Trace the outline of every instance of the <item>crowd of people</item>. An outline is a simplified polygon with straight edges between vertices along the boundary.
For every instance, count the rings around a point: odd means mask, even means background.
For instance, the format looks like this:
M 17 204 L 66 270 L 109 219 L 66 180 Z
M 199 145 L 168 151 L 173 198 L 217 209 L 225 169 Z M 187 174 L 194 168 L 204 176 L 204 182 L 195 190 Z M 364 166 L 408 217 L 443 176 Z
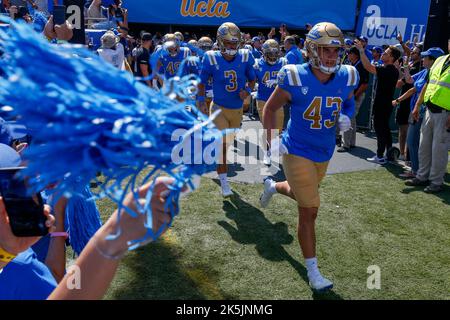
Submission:
M 375 78 L 372 112 L 377 142 L 376 155 L 368 160 L 383 165 L 388 162 L 389 152 L 393 146 L 390 119 L 395 108 L 399 130 L 400 160 L 410 161 L 410 169 L 402 175 L 409 186 L 426 186 L 425 191 L 432 193 L 442 191 L 447 166 L 450 130 L 449 57 L 442 48 L 424 48 L 422 43 L 406 44 L 399 34 L 399 45 L 368 48 L 368 38 L 345 38 L 339 27 L 329 22 L 305 26 L 306 38 L 290 33 L 284 24 L 265 35 L 261 33 L 253 36 L 242 32 L 237 25 L 227 22 L 220 26 L 215 37 L 177 32 L 164 35 L 142 31 L 137 40 L 129 35 L 127 12 L 120 0 L 114 0 L 104 9 L 104 0 L 93 0 L 86 3 L 86 18 L 90 28 L 105 29 L 97 55 L 118 69 L 132 73 L 143 85 L 158 91 L 169 79 L 191 73 L 198 75 L 200 81 L 195 99 L 197 108 L 207 115 L 220 111 L 213 121 L 219 130 L 240 129 L 244 110 L 254 96 L 260 120 L 266 132 L 264 165 L 271 166 L 272 130 L 282 133 L 283 168 L 287 181 L 276 182 L 270 178 L 264 179 L 264 191 L 260 199 L 261 207 L 267 207 L 272 197 L 278 193 L 291 198 L 298 203 L 298 238 L 312 289 L 322 291 L 330 290 L 334 284 L 320 273 L 316 255 L 315 221 L 320 207 L 319 184 L 325 175 L 336 144 L 336 135 L 343 132 L 343 143 L 337 152 L 349 152 L 356 147 L 356 117 L 367 96 L 371 75 Z M 0 298 L 30 299 L 101 298 L 111 282 L 120 260 L 127 250 L 127 242 L 141 237 L 144 231 L 142 220 L 118 211 L 95 233 L 80 254 L 75 264 L 83 270 L 81 290 L 70 290 L 66 284 L 71 275 L 65 272 L 65 241 L 64 214 L 67 201 L 63 198 L 51 208 L 46 206 L 47 225 L 52 236 L 43 259 L 39 259 L 31 247 L 39 238 L 18 238 L 11 232 L 5 205 L 0 202 Z M 39 25 L 34 28 L 56 44 L 70 40 L 73 34 L 71 24 L 55 25 L 45 1 L 23 1 L 22 5 L 10 0 L 2 0 L 1 9 L 13 18 Z M 16 167 L 22 164 L 21 155 L 27 146 L 5 121 L 0 120 L 0 167 Z M 170 218 L 164 207 L 164 192 L 171 180 L 159 179 L 152 200 L 154 225 L 161 225 Z M 227 153 L 235 135 L 231 134 L 224 139 L 221 157 L 217 169 L 222 195 L 228 197 L 234 194 L 228 182 Z M 124 234 L 114 241 L 105 241 L 106 236 L 118 228 L 120 223 Z M 31 15 L 27 6 L 41 12 L 46 19 L 43 24 Z M 125 199 L 125 206 L 136 209 L 133 197 Z M 139 194 L 144 199 L 148 190 L 148 185 L 140 187 Z M 290 118 L 285 120 L 284 106 L 290 106 Z M 403 90 L 398 98 L 394 96 L 396 88 Z M 184 64 L 187 58 L 191 63 Z

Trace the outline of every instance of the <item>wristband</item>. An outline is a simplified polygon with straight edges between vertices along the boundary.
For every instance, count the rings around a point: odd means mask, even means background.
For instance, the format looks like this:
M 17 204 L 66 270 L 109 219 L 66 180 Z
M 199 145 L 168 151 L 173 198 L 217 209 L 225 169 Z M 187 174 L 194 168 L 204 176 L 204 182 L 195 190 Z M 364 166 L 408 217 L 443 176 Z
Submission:
M 69 236 L 70 235 L 66 232 L 54 232 L 50 234 L 51 238 L 60 237 L 64 237 L 66 240 Z
M 205 102 L 205 96 L 197 96 L 197 99 L 196 100 L 201 103 Z
M 2 248 L 0 246 L 0 262 L 3 262 L 8 263 L 12 261 L 12 260 L 17 256 L 6 251 Z

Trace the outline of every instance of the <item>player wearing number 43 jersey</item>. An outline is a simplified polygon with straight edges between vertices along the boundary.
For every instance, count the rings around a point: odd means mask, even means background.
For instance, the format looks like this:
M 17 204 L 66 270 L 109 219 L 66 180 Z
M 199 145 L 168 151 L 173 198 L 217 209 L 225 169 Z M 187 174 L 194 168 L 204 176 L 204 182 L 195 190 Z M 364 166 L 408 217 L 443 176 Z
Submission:
M 283 166 L 287 181 L 276 183 L 269 178 L 264 181 L 265 190 L 260 199 L 263 207 L 267 206 L 273 194 L 278 193 L 288 196 L 297 201 L 299 210 L 298 237 L 307 268 L 309 281 L 312 288 L 319 291 L 331 289 L 334 284 L 321 275 L 317 266 L 315 236 L 315 222 L 320 204 L 318 187 L 327 170 L 328 163 L 334 153 L 336 125 L 343 131 L 350 129 L 350 119 L 354 113 L 355 105 L 353 93 L 359 82 L 359 75 L 354 67 L 341 65 L 344 43 L 343 35 L 339 28 L 331 23 L 319 23 L 313 27 L 307 35 L 306 46 L 309 58 L 309 64 L 295 65 L 286 65 L 278 74 L 277 87 L 264 107 L 264 126 L 268 131 L 275 128 L 274 114 L 287 103 L 291 104 L 291 117 L 282 139 L 282 146 L 286 152 L 283 156 Z
M 221 110 L 220 114 L 214 119 L 215 126 L 221 130 L 229 128 L 240 128 L 243 114 L 243 101 L 250 95 L 255 83 L 255 75 L 253 67 L 255 62 L 253 57 L 249 50 L 245 49 L 239 49 L 241 42 L 241 33 L 239 29 L 235 24 L 227 22 L 220 26 L 217 33 L 217 40 L 220 51 L 208 51 L 203 58 L 200 74 L 201 82 L 199 86 L 199 91 L 197 99 L 200 110 L 205 110 L 207 107 L 205 103 L 205 86 L 212 77 L 213 95 L 213 101 L 210 107 L 210 113 Z M 232 192 L 228 184 L 227 175 L 226 155 L 227 147 L 234 139 L 234 135 L 229 135 L 226 139 L 229 143 L 225 142 L 222 149 L 221 162 L 218 166 L 217 171 L 219 175 L 222 190 L 222 194 L 226 197 L 231 196 Z

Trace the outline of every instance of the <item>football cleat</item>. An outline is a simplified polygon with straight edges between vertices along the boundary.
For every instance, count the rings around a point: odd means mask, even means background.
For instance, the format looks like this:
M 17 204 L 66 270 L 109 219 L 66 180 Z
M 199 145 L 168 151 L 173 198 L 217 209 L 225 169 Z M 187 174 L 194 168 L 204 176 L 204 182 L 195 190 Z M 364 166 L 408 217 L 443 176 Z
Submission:
M 274 183 L 274 181 L 270 178 L 265 178 L 264 181 L 264 190 L 261 196 L 260 197 L 260 205 L 262 208 L 266 208 L 270 202 L 271 199 L 274 193 L 271 189 L 272 183 Z

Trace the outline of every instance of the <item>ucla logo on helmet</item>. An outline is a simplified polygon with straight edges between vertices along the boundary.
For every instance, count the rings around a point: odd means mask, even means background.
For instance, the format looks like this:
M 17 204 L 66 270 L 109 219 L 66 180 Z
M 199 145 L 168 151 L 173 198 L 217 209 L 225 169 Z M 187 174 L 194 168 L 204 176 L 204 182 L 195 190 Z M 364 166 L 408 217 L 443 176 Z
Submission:
M 316 40 L 322 37 L 321 36 L 319 29 L 318 31 L 318 27 L 317 27 L 313 29 L 307 34 L 307 37 L 313 40 Z
M 218 33 L 223 36 L 225 36 L 228 32 L 228 28 L 229 30 L 228 26 L 223 26 L 218 29 Z

